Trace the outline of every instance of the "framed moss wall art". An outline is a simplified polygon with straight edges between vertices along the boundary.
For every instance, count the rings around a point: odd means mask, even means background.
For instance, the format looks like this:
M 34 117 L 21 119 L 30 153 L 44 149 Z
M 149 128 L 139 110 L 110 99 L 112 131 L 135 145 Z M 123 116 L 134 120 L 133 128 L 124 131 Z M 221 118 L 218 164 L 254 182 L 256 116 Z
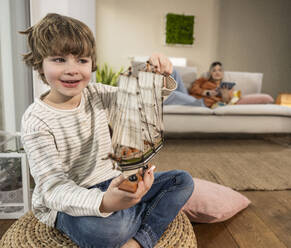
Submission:
M 194 16 L 192 15 L 187 15 L 179 14 L 170 13 L 166 14 L 166 34 L 165 41 L 166 45 L 179 45 L 192 46 L 194 42 Z

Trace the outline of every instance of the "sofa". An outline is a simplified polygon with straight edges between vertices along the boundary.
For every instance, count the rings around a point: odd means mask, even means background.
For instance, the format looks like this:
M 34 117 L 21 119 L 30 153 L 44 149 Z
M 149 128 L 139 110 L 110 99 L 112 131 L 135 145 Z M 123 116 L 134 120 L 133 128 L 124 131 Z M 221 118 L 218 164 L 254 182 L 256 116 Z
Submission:
M 203 133 L 249 133 L 253 134 L 272 133 L 291 133 L 291 107 L 284 106 L 273 104 L 241 104 L 239 105 L 230 105 L 211 109 L 204 107 L 199 107 L 179 105 L 164 105 L 163 113 L 165 132 L 166 135 L 176 134 Z M 261 93 L 263 77 L 263 73 L 239 72 L 225 71 L 224 76 L 224 81 L 236 83 L 234 90 L 241 90 L 241 95 L 244 96 L 251 94 Z M 175 68 L 180 74 L 186 88 L 190 87 L 197 77 L 197 69 L 194 67 L 176 67 Z

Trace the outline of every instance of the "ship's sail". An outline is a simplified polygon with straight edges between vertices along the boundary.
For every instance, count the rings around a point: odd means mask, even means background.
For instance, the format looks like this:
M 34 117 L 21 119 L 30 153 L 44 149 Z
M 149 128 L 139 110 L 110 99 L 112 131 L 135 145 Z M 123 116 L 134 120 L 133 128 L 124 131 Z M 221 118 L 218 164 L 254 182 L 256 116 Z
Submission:
M 142 132 L 144 140 L 151 144 L 157 143 L 162 137 L 161 137 L 163 129 L 162 122 L 162 97 L 163 77 L 162 75 L 146 72 L 139 72 L 139 84 L 141 93 L 139 98 L 140 102 L 140 105 L 143 105 L 141 113 L 142 129 L 146 130 Z
M 139 110 L 139 102 L 137 96 L 138 85 L 137 82 L 137 78 L 125 76 L 121 75 L 119 81 L 119 89 L 117 93 L 116 104 L 115 110 L 111 118 L 110 123 L 113 123 L 112 129 L 113 129 L 112 141 L 114 150 L 118 149 L 119 146 L 131 147 L 135 148 L 139 150 L 143 150 L 143 143 L 141 139 L 141 122 Z
M 112 141 L 114 153 L 110 156 L 117 164 L 122 171 L 134 170 L 143 166 L 152 158 L 163 145 L 163 133 L 162 110 L 162 104 L 163 100 L 162 95 L 162 90 L 164 82 L 164 76 L 153 72 L 139 71 L 137 77 L 130 75 L 132 73 L 120 75 L 118 86 L 119 88 L 117 95 L 114 113 L 111 113 L 110 118 L 110 123 L 112 130 Z

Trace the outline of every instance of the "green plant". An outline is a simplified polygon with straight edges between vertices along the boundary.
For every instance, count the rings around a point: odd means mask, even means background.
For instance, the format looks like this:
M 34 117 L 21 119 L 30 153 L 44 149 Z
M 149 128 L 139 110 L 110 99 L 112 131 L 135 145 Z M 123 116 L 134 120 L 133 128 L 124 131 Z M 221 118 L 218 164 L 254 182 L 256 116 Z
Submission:
M 112 68 L 106 63 L 105 62 L 102 66 L 98 65 L 97 67 L 96 74 L 96 78 L 97 82 L 101 82 L 101 83 L 113 86 L 117 86 L 117 83 L 118 77 L 123 70 L 123 66 L 118 72 L 114 72 Z
M 166 43 L 169 44 L 175 44 L 192 45 L 194 41 L 193 35 L 194 31 L 194 16 L 189 16 L 176 14 L 168 13 L 166 16 Z

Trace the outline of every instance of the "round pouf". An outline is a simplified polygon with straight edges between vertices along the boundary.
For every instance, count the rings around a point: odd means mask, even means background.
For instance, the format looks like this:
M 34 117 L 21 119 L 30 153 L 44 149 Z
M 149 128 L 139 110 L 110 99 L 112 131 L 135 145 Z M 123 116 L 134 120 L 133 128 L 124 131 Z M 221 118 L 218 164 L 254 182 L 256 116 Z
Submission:
M 155 248 L 197 248 L 197 245 L 195 233 L 194 233 L 192 225 L 188 218 L 183 212 L 179 212 L 179 213 L 176 217 L 168 227 L 156 245 Z
M 0 242 L 0 248 L 54 248 L 61 247 L 78 248 L 78 246 L 71 241 L 68 237 L 57 230 L 57 229 L 49 227 L 37 220 L 31 212 L 29 212 L 12 224 L 12 225 L 3 236 Z M 160 239 L 155 248 L 197 248 L 196 238 L 190 221 L 184 213 L 180 212 L 168 227 L 163 235 Z

